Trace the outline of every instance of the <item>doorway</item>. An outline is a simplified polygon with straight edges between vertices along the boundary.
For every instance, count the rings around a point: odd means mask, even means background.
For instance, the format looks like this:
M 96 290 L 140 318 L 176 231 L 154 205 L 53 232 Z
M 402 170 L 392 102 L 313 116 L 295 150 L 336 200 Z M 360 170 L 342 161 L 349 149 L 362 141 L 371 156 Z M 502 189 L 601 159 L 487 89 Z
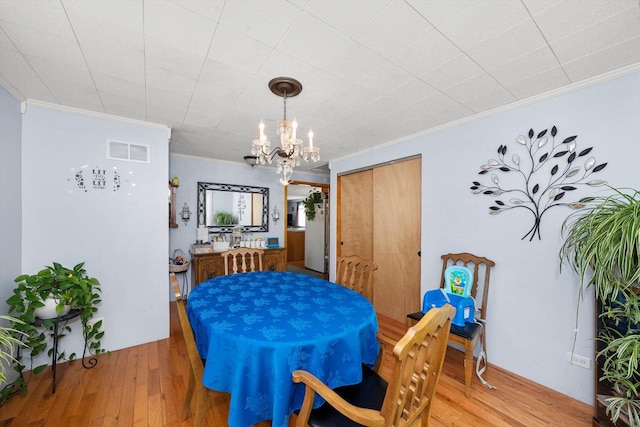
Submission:
M 329 185 L 322 183 L 292 181 L 285 189 L 284 193 L 286 210 L 285 234 L 286 262 L 288 271 L 311 275 L 328 280 L 328 243 L 329 221 L 328 213 L 329 193 Z M 312 220 L 308 220 L 305 211 L 305 200 L 313 193 L 317 193 L 318 203 L 313 203 L 316 214 Z

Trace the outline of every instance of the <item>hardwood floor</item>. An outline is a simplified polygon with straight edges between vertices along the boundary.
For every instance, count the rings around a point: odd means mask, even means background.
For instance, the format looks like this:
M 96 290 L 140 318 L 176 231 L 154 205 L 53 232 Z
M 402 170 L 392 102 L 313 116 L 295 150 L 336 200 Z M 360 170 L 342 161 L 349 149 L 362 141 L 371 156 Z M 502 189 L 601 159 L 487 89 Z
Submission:
M 302 269 L 307 270 L 312 273 L 312 275 L 322 278 L 325 280 L 329 280 L 329 274 L 327 273 L 320 273 L 313 270 L 310 270 L 305 267 L 304 260 L 300 260 L 296 261 L 290 261 L 286 264 L 288 265 Z
M 93 369 L 85 370 L 78 361 L 58 365 L 56 394 L 51 393 L 51 370 L 32 378 L 27 396 L 17 396 L 9 403 L 0 408 L 0 427 L 33 426 L 192 426 L 193 418 L 180 422 L 180 413 L 188 377 L 188 359 L 179 326 L 175 304 L 171 304 L 171 338 L 134 347 L 99 356 L 99 363 Z M 462 352 L 449 349 L 432 410 L 431 426 L 590 426 L 592 407 L 493 366 L 489 368 L 483 377 L 498 388 L 490 391 L 474 378 L 472 395 L 470 399 L 464 398 Z M 227 426 L 229 394 L 211 392 L 209 396 L 210 406 L 207 421 L 207 426 Z M 404 325 L 379 315 L 380 330 L 397 339 L 405 333 Z M 266 420 L 256 426 L 268 427 L 272 424 Z M 382 375 L 387 375 L 383 366 Z

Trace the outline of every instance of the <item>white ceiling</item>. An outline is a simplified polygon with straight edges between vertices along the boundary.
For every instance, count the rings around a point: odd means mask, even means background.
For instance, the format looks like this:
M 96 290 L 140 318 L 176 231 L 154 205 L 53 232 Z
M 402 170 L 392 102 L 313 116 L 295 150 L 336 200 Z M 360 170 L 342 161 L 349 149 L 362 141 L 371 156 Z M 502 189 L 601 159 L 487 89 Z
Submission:
M 257 123 L 264 118 L 270 140 L 276 141 L 275 122 L 282 119 L 282 99 L 271 93 L 267 85 L 273 77 L 286 76 L 300 80 L 304 88 L 300 95 L 288 100 L 288 118 L 296 117 L 303 135 L 312 126 L 323 163 L 616 70 L 640 63 L 640 10 L 637 0 L 166 0 L 0 0 L 0 84 L 19 100 L 32 99 L 167 125 L 173 129 L 170 152 L 242 162 L 258 132 Z
M 292 184 L 288 185 L 287 198 L 289 200 L 299 200 L 307 198 L 312 191 L 321 191 L 321 187 L 314 187 L 310 185 L 302 184 L 297 185 Z

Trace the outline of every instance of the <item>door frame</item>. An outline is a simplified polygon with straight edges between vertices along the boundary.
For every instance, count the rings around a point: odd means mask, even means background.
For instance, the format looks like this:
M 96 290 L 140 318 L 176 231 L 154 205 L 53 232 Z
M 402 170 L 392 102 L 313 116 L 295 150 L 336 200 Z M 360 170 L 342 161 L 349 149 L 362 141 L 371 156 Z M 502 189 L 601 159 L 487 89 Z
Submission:
M 320 187 L 322 192 L 326 192 L 330 194 L 330 183 L 322 183 L 307 181 L 291 180 L 287 186 L 284 186 L 284 198 L 283 205 L 285 213 L 287 213 L 288 199 L 288 191 L 289 185 L 307 185 L 313 187 Z M 285 252 L 285 271 L 288 264 L 288 241 L 287 230 L 288 226 L 285 215 L 283 219 L 283 237 Z M 331 217 L 329 217 L 329 229 L 330 227 Z

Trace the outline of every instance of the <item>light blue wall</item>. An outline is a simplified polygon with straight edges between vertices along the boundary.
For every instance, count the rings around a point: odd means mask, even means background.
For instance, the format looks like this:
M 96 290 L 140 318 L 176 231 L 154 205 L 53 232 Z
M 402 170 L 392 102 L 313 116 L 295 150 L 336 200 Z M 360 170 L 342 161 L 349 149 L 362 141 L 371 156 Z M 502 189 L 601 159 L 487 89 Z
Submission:
M 250 238 L 263 237 L 279 237 L 280 246 L 284 246 L 284 232 L 286 225 L 286 205 L 284 201 L 284 192 L 274 168 L 256 166 L 252 168 L 244 162 L 232 162 L 190 157 L 170 154 L 169 177 L 177 176 L 180 181 L 180 185 L 176 192 L 177 221 L 179 228 L 170 229 L 169 256 L 173 255 L 173 251 L 180 249 L 189 256 L 190 245 L 196 242 L 197 218 L 197 182 L 206 182 L 245 185 L 269 188 L 269 233 L 251 233 Z M 295 170 L 291 178 L 300 181 L 319 183 L 328 183 L 328 174 L 317 174 Z M 186 202 L 193 214 L 191 220 L 185 225 L 178 214 Z M 282 218 L 275 224 L 270 216 L 274 206 L 278 207 Z M 247 142 L 247 150 L 251 146 Z
M 168 296 L 166 291 L 167 271 L 166 255 L 168 248 L 167 214 L 168 128 L 124 121 L 119 119 L 45 108 L 28 104 L 23 118 L 22 145 L 22 272 L 33 273 L 55 261 L 71 267 L 83 261 L 88 274 L 101 280 L 103 294 L 97 317 L 104 319 L 105 336 L 101 343 L 109 351 L 166 338 L 169 334 Z M 149 145 L 151 156 L 149 164 L 106 159 L 107 139 Z M 68 351 L 82 352 L 81 335 L 74 330 L 62 343 Z M 105 189 L 96 188 L 93 184 L 93 168 L 105 168 L 107 184 Z M 79 186 L 76 178 L 79 173 L 83 176 L 86 191 Z M 121 188 L 114 187 L 117 172 L 120 178 Z
M 543 240 L 520 240 L 532 224 L 532 217 L 523 209 L 488 215 L 493 198 L 485 195 L 473 195 L 469 188 L 476 179 L 489 185 L 489 175 L 479 176 L 480 165 L 495 157 L 500 144 L 507 144 L 509 157 L 517 150 L 515 138 L 528 132 L 531 127 L 536 131 L 558 126 L 558 139 L 577 134 L 577 150 L 594 147 L 589 156 L 595 156 L 599 163 L 608 162 L 608 167 L 593 177 L 607 180 L 611 186 L 640 188 L 640 179 L 636 163 L 640 156 L 640 119 L 640 74 L 636 73 L 597 85 L 441 130 L 398 144 L 370 151 L 331 163 L 331 185 L 335 190 L 338 174 L 412 155 L 422 155 L 421 292 L 438 287 L 441 264 L 440 255 L 449 252 L 470 252 L 490 258 L 497 263 L 492 275 L 488 309 L 487 341 L 489 362 L 590 404 L 593 398 L 594 372 L 566 363 L 567 353 L 572 350 L 577 318 L 578 326 L 575 353 L 593 358 L 593 295 L 588 291 L 576 319 L 579 279 L 567 266 L 560 272 L 559 251 L 562 241 L 560 230 L 562 221 L 573 211 L 568 208 L 555 208 L 543 216 L 541 231 Z M 336 247 L 336 226 L 332 222 L 331 247 Z M 335 191 L 332 191 L 332 216 L 336 214 Z M 580 190 L 582 195 L 600 193 L 597 189 Z M 333 255 L 330 265 L 336 265 Z
M 51 262 L 53 252 L 62 263 L 86 260 L 89 272 L 102 280 L 106 303 L 101 308 L 108 334 L 103 342 L 112 350 L 168 336 L 166 259 L 177 247 L 187 252 L 196 237 L 196 220 L 167 232 L 166 202 L 168 177 L 178 176 L 182 182 L 177 192 L 177 207 L 187 202 L 195 213 L 197 181 L 269 186 L 271 199 L 283 213 L 284 195 L 273 169 L 251 168 L 245 164 L 167 155 L 166 135 L 156 129 L 144 129 L 66 113 L 29 110 L 23 119 L 22 154 L 13 150 L 21 145 L 19 104 L 0 88 L 0 176 L 12 184 L 2 188 L 0 279 L 3 285 L 22 271 L 31 271 Z M 422 292 L 437 286 L 441 253 L 470 251 L 496 260 L 489 305 L 488 344 L 489 362 L 591 404 L 594 372 L 566 364 L 566 353 L 572 349 L 577 319 L 576 353 L 588 356 L 593 354 L 593 297 L 588 293 L 576 318 L 578 278 L 566 268 L 559 272 L 560 225 L 570 211 L 558 209 L 542 219 L 542 240 L 520 241 L 532 221 L 524 212 L 511 211 L 495 216 L 488 215 L 489 197 L 472 195 L 469 188 L 481 165 L 494 156 L 499 144 L 507 144 L 512 150 L 515 138 L 531 129 L 539 130 L 556 125 L 561 136 L 578 135 L 578 148 L 593 146 L 598 161 L 610 163 L 600 176 L 614 186 L 640 188 L 635 162 L 640 155 L 638 112 L 640 108 L 640 74 L 634 74 L 549 99 L 333 162 L 331 166 L 331 218 L 336 218 L 335 192 L 338 174 L 412 155 L 422 155 Z M 152 140 L 152 167 L 116 165 L 143 186 L 130 196 L 90 194 L 83 198 L 73 187 L 72 169 L 87 164 L 92 167 L 103 159 L 105 137 L 136 142 Z M 281 221 L 265 235 L 283 238 L 285 222 Z M 326 182 L 322 177 L 295 172 L 295 180 Z M 335 221 L 331 222 L 331 249 L 336 247 Z M 330 265 L 335 265 L 335 255 L 332 251 Z
M 21 124 L 20 103 L 0 86 L 0 201 L 0 263 L 0 314 L 7 315 L 8 308 L 5 301 L 12 293 L 15 278 L 21 274 L 21 227 L 22 223 L 21 212 L 21 174 L 20 170 L 21 158 Z M 5 370 L 5 375 L 12 380 L 14 372 Z M 2 325 L 6 325 L 3 320 Z

